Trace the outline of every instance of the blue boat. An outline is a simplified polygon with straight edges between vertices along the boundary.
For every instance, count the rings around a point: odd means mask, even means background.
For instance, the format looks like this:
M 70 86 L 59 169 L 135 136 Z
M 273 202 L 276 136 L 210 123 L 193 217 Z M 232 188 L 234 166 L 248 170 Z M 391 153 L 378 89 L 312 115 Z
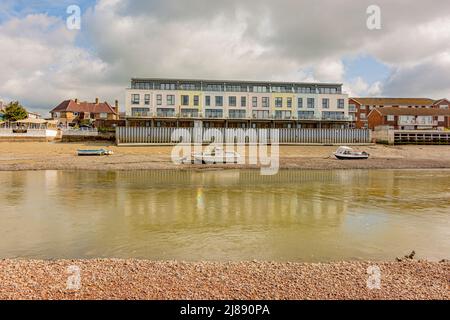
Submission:
M 97 156 L 112 155 L 113 153 L 112 151 L 104 149 L 95 149 L 91 150 L 77 150 L 78 156 Z

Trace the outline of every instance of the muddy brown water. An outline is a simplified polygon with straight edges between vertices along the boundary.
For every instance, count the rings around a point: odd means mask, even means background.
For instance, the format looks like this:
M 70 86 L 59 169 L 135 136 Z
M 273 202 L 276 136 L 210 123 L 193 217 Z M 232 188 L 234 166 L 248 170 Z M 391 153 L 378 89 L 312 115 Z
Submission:
M 158 171 L 117 171 L 112 172 L 48 171 L 0 172 L 0 258 L 36 258 L 40 259 L 83 258 L 133 258 L 157 260 L 215 261 L 246 260 L 297 261 L 311 262 L 345 260 L 391 260 L 415 250 L 418 258 L 437 260 L 450 257 L 450 170 L 333 170 L 323 171 L 281 170 L 276 176 L 261 176 L 258 170 L 224 170 L 203 172 L 162 170 Z

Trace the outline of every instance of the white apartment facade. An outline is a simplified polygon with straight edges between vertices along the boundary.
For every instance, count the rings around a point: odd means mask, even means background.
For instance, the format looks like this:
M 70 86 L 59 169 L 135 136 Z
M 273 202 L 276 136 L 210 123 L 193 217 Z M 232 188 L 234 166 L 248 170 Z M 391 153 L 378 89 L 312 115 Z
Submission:
M 348 127 L 352 120 L 349 115 L 348 96 L 342 92 L 342 84 L 300 83 L 243 81 L 211 80 L 157 79 L 132 79 L 130 88 L 126 89 L 126 114 L 128 126 L 177 126 L 186 127 L 193 126 L 195 121 L 199 121 L 206 127 L 284 127 L 288 128 L 299 127 L 327 127 L 339 128 Z

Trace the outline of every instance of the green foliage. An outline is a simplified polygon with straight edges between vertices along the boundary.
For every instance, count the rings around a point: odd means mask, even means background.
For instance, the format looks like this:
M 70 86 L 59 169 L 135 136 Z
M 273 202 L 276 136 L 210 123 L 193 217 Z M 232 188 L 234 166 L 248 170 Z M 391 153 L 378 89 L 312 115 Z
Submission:
M 8 104 L 4 110 L 4 118 L 5 120 L 14 121 L 22 120 L 27 118 L 28 114 L 25 108 L 23 106 L 22 107 L 18 101 L 16 101 Z

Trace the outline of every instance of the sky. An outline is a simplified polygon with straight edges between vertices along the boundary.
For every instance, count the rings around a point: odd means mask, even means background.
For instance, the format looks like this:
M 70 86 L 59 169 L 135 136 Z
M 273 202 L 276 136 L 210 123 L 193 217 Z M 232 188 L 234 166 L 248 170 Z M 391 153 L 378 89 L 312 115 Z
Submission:
M 6 102 L 16 99 L 29 109 L 48 116 L 48 111 L 65 99 L 74 98 L 92 101 L 97 97 L 112 103 L 118 98 L 123 110 L 125 91 L 133 77 L 202 78 L 212 79 L 329 82 L 343 83 L 345 92 L 353 96 L 372 96 L 450 98 L 450 1 L 382 0 L 188 0 L 1 0 L 0 5 L 0 99 Z M 67 11 L 69 5 L 79 5 L 80 13 L 80 29 L 68 29 L 66 22 L 70 15 Z M 380 29 L 369 29 L 366 22 L 374 16 L 366 10 L 371 4 L 380 7 Z

